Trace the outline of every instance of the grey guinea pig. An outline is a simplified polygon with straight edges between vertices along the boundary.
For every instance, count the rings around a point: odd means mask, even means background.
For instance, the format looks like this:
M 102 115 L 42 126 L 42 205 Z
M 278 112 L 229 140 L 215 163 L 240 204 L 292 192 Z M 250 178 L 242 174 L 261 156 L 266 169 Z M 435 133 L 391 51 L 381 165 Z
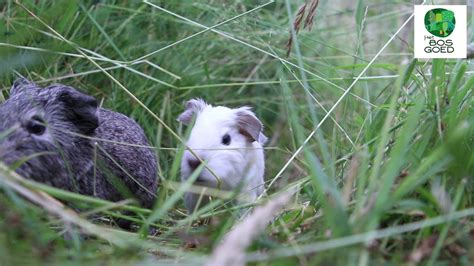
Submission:
M 27 178 L 63 189 L 112 201 L 117 201 L 127 198 L 136 198 L 143 207 L 151 208 L 153 205 L 158 184 L 156 155 L 152 149 L 127 145 L 123 143 L 135 145 L 150 146 L 143 130 L 136 122 L 122 114 L 98 107 L 96 99 L 68 86 L 56 84 L 43 88 L 23 78 L 15 81 L 10 91 L 10 98 L 0 105 L 0 133 L 9 133 L 0 139 L 0 161 L 13 166 L 16 162 L 27 159 L 14 171 Z

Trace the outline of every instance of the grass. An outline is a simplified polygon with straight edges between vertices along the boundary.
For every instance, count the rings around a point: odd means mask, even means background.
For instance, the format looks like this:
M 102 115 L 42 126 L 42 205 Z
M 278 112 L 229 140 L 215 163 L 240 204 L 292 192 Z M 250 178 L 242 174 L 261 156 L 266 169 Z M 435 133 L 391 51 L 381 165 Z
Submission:
M 0 166 L 0 265 L 74 262 L 105 264 L 189 264 L 204 263 L 223 238 L 239 221 L 240 206 L 228 205 L 234 194 L 211 191 L 217 196 L 208 206 L 189 216 L 185 213 L 182 194 L 193 185 L 179 183 L 179 168 L 186 129 L 176 121 L 185 101 L 193 97 L 201 97 L 212 104 L 232 106 L 251 105 L 264 124 L 269 143 L 266 148 L 266 192 L 254 205 L 260 205 L 285 192 L 294 191 L 292 199 L 248 248 L 245 260 L 256 265 L 373 264 L 472 264 L 474 251 L 473 239 L 474 107 L 474 66 L 470 60 L 438 60 L 419 61 L 412 58 L 413 49 L 411 15 L 412 3 L 396 1 L 319 2 L 311 31 L 301 28 L 298 34 L 289 30 L 298 9 L 304 1 L 97 1 L 93 4 L 86 1 L 7 1 L 0 4 L 0 89 L 0 101 L 9 98 L 8 90 L 18 72 L 42 85 L 59 82 L 79 88 L 101 99 L 105 107 L 132 116 L 144 129 L 159 157 L 159 175 L 161 182 L 155 209 L 141 209 L 127 201 L 114 203 L 57 189 L 25 179 Z M 108 217 L 120 217 L 134 221 L 139 227 L 138 232 L 126 232 L 109 222 Z M 292 35 L 292 53 L 286 58 L 286 43 Z M 472 8 L 468 14 L 468 34 L 472 32 Z M 150 225 L 158 231 L 154 237 L 146 237 Z M 64 211 L 63 204 L 74 207 L 77 212 Z

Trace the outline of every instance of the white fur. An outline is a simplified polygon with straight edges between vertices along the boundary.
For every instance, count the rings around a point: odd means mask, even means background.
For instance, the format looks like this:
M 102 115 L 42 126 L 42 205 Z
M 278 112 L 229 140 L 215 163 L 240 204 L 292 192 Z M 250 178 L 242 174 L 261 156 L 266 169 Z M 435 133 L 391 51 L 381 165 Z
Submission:
M 188 147 L 194 151 L 203 161 L 207 161 L 207 165 L 221 180 L 221 189 L 229 190 L 240 189 L 240 193 L 245 193 L 251 200 L 255 200 L 264 190 L 264 154 L 262 146 L 267 138 L 262 134 L 263 126 L 248 107 L 233 109 L 222 106 L 213 107 L 198 99 L 189 101 L 186 105 L 186 110 L 177 119 L 185 124 L 190 123 L 193 114 L 196 115 L 196 120 L 187 143 Z M 196 184 L 213 188 L 217 188 L 217 180 L 208 169 L 203 169 L 198 178 Z M 181 180 L 186 181 L 193 172 L 187 161 L 196 159 L 189 150 L 185 150 L 181 166 Z M 195 210 L 199 195 L 188 192 L 185 196 L 185 203 L 189 213 Z M 230 145 L 224 145 L 221 140 L 225 134 L 229 134 L 231 138 Z M 250 119 L 252 123 L 242 122 L 241 119 Z M 251 133 L 247 134 L 246 128 Z M 254 138 L 250 137 L 253 133 Z M 256 127 L 259 129 L 256 133 Z

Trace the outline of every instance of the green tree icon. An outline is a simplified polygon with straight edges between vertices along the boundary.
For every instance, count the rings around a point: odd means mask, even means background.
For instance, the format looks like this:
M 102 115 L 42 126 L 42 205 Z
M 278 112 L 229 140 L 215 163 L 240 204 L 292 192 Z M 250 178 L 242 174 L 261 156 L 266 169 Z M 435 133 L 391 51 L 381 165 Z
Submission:
M 441 8 L 437 8 L 429 11 L 425 14 L 425 18 L 424 20 L 426 30 L 437 37 L 447 37 L 454 31 L 456 21 L 455 20 L 454 12 L 446 9 Z

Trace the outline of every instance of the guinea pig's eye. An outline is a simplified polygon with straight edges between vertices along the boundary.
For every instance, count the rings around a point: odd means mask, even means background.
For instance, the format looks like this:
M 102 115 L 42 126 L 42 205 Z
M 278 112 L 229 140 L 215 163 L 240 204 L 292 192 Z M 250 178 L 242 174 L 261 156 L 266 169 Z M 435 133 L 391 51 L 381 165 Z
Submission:
M 226 145 L 226 146 L 230 145 L 231 139 L 230 135 L 229 134 L 225 134 L 222 138 L 222 144 Z
M 43 135 L 46 129 L 44 120 L 41 117 L 37 116 L 33 116 L 28 122 L 26 126 L 26 130 L 27 129 L 29 133 L 37 135 Z

